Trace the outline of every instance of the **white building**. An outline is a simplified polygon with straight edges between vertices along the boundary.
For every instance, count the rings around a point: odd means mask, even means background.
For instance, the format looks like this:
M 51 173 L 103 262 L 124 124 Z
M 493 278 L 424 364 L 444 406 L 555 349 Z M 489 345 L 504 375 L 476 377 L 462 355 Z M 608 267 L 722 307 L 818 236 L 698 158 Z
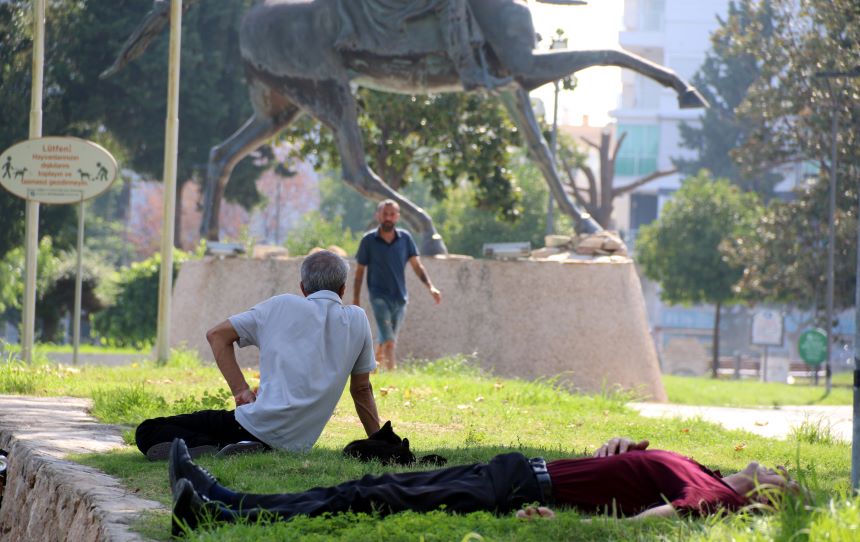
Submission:
M 616 135 L 627 133 L 616 163 L 616 186 L 622 186 L 655 171 L 672 169 L 671 157 L 687 157 L 691 152 L 680 147 L 679 126 L 681 122 L 695 123 L 701 114 L 699 109 L 678 109 L 676 92 L 629 70 L 622 70 L 623 91 L 618 109 L 609 113 L 616 121 Z M 619 34 L 619 43 L 622 48 L 672 69 L 688 81 L 703 62 L 710 45 L 710 34 L 719 27 L 717 17 L 726 17 L 729 0 L 624 0 L 624 28 Z M 632 241 L 639 227 L 656 219 L 663 204 L 680 185 L 680 175 L 674 174 L 653 181 L 616 202 L 615 228 L 624 232 L 627 239 Z

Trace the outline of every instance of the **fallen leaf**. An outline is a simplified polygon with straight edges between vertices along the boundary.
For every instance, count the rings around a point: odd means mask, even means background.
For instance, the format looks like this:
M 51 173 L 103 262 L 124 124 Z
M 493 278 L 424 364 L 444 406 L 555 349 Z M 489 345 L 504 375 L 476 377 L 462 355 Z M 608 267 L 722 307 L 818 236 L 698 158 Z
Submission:
M 480 402 L 484 401 L 484 397 L 483 396 L 479 396 L 475 398 L 475 402 Z
M 461 404 L 456 406 L 456 408 L 462 410 L 466 409 L 470 409 L 472 408 L 471 405 L 467 405 Z
M 500 382 L 496 382 L 494 385 L 494 388 L 497 390 L 502 389 L 500 388 L 504 387 L 504 384 Z
M 737 443 L 734 448 L 736 452 L 739 452 L 746 448 L 746 444 L 744 443 Z
M 754 424 L 757 426 L 764 427 L 762 426 L 767 426 L 769 422 L 765 421 L 763 422 L 759 421 L 755 421 Z
M 690 432 L 690 429 L 688 428 L 683 428 L 682 430 L 681 428 L 681 433 L 685 433 L 686 434 Z

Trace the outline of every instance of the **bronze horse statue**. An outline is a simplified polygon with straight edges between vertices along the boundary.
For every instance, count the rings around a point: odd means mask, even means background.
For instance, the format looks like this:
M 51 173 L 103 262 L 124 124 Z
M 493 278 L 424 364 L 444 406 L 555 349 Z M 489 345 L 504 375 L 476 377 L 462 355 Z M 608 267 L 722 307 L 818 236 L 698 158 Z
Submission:
M 440 23 L 439 0 L 402 0 L 402 5 L 409 5 L 412 15 L 392 30 L 381 29 L 394 2 L 390 0 L 262 0 L 246 13 L 241 23 L 239 43 L 254 113 L 239 130 L 211 150 L 205 182 L 201 235 L 217 241 L 219 204 L 234 165 L 305 113 L 332 129 L 342 161 L 342 179 L 363 195 L 376 200 L 391 198 L 400 204 L 402 217 L 417 234 L 423 235 L 422 254 L 446 254 L 446 248 L 428 213 L 388 186 L 368 166 L 357 120 L 357 107 L 350 83 L 390 92 L 413 94 L 464 91 L 457 65 L 450 59 Z M 529 154 L 540 168 L 560 209 L 573 218 L 578 232 L 589 233 L 602 229 L 588 214 L 580 210 L 564 190 L 549 149 L 541 133 L 529 100 L 529 91 L 592 66 L 615 66 L 631 69 L 677 91 L 680 108 L 706 107 L 705 100 L 696 89 L 666 68 L 622 50 L 535 51 L 536 36 L 528 6 L 524 0 L 467 0 L 469 24 L 477 40 L 475 50 L 504 104 L 525 138 Z M 144 51 L 148 43 L 167 25 L 169 0 L 156 0 L 155 6 L 131 37 L 106 75 L 116 71 Z M 186 9 L 200 0 L 186 0 Z

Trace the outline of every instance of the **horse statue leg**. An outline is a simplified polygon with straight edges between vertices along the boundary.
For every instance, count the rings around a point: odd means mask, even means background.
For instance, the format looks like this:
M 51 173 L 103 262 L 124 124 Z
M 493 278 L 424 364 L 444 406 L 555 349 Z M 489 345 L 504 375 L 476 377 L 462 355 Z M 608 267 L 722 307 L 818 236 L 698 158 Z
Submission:
M 220 206 L 226 185 L 235 166 L 240 160 L 258 148 L 301 115 L 299 108 L 290 104 L 276 116 L 270 116 L 257 112 L 240 128 L 226 140 L 211 149 L 203 191 L 203 213 L 200 233 L 202 237 L 215 242 L 219 239 L 219 218 Z
M 553 196 L 562 211 L 574 219 L 576 231 L 580 233 L 594 233 L 602 230 L 601 226 L 592 218 L 590 214 L 580 209 L 565 192 L 557 171 L 553 157 L 542 135 L 530 102 L 528 91 L 516 84 L 515 88 L 509 86 L 500 93 L 501 98 L 509 113 L 523 135 L 529 154 L 537 164 L 547 182 Z
M 619 50 L 591 50 L 589 51 L 557 51 L 532 54 L 527 72 L 515 73 L 515 77 L 527 90 L 532 90 L 545 84 L 561 79 L 585 68 L 596 66 L 614 66 L 630 69 L 655 81 L 663 86 L 674 89 L 678 96 L 678 103 L 680 108 L 691 108 L 708 107 L 707 101 L 694 86 L 680 78 L 673 70 L 661 66 L 635 54 Z
M 379 201 L 390 198 L 399 204 L 402 216 L 415 233 L 422 236 L 420 250 L 422 255 L 434 255 L 447 254 L 447 249 L 430 216 L 420 207 L 390 187 L 371 170 L 365 159 L 365 152 L 358 124 L 356 103 L 347 81 L 330 80 L 317 82 L 314 86 L 314 103 L 302 103 L 318 119 L 332 130 L 341 159 L 343 181 L 368 198 Z

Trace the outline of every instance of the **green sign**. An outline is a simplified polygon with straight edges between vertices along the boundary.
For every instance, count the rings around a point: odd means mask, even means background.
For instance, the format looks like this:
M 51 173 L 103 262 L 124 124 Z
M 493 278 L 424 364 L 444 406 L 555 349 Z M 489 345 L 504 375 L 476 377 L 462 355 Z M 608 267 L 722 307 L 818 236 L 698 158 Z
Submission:
M 819 365 L 825 361 L 828 353 L 826 333 L 820 329 L 815 328 L 804 331 L 800 336 L 798 342 L 799 355 L 804 362 L 811 365 Z

